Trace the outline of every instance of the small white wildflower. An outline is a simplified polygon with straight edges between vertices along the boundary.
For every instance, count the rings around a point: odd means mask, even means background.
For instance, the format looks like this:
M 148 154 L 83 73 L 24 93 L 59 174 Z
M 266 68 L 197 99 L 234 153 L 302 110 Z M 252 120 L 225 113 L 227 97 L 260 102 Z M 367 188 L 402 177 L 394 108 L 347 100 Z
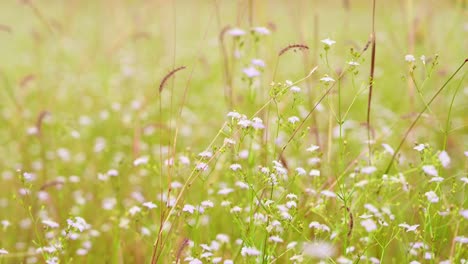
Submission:
M 468 219 L 468 209 L 463 209 L 460 211 L 460 215 L 464 217 L 466 219 Z
M 232 111 L 228 113 L 227 116 L 228 117 L 232 118 L 233 119 L 239 119 L 243 116 L 241 114 L 235 111 Z
M 260 255 L 261 252 L 260 251 L 253 247 L 243 247 L 241 251 L 241 255 L 244 256 L 256 256 Z
M 324 190 L 320 192 L 321 194 L 327 197 L 332 198 L 336 197 L 336 194 L 333 192 L 328 190 Z
M 136 166 L 147 164 L 149 160 L 149 157 L 147 156 L 142 156 L 134 160 L 133 165 Z
M 288 244 L 286 248 L 288 249 L 295 248 L 297 246 L 298 242 L 294 241 L 293 241 L 289 243 Z
M 259 34 L 260 35 L 268 35 L 270 34 L 270 30 L 268 28 L 264 27 L 255 27 L 254 26 L 253 31 Z
M 195 210 L 195 207 L 194 206 L 189 204 L 185 204 L 182 210 L 183 212 L 187 212 L 191 214 L 193 214 Z
M 190 260 L 189 263 L 190 264 L 202 264 L 204 263 L 200 260 L 196 258 L 194 258 Z
M 403 224 L 399 224 L 398 226 L 406 229 L 406 232 L 412 232 L 416 231 L 419 226 L 420 225 L 409 225 L 405 223 L 401 223 Z
M 243 128 L 247 128 L 251 126 L 252 126 L 252 121 L 242 118 L 244 119 L 240 119 L 237 123 L 237 125 L 241 126 Z
M 44 220 L 43 219 L 42 224 L 43 224 L 51 228 L 58 228 L 59 226 L 60 225 L 56 222 L 51 220 L 46 220 L 48 219 Z
M 81 217 L 74 217 L 71 219 L 67 219 L 67 223 L 69 228 L 73 228 L 81 232 L 82 232 L 85 230 L 90 228 L 90 225 Z
M 384 143 L 384 144 L 381 145 L 384 147 L 385 151 L 386 152 L 390 154 L 391 155 L 395 154 L 394 153 L 394 149 L 389 145 Z
M 292 124 L 294 124 L 300 121 L 299 117 L 295 116 L 292 116 L 288 118 L 288 122 Z
M 144 201 L 143 206 L 149 209 L 157 208 L 157 205 L 150 201 L 149 202 L 145 202 Z
M 264 129 L 265 125 L 264 127 L 263 120 L 258 117 L 254 117 L 253 119 L 252 117 L 252 127 L 255 129 Z
M 337 42 L 329 38 L 327 38 L 320 41 L 326 45 L 326 46 L 330 47 L 336 43 Z
M 420 144 L 416 145 L 413 149 L 414 149 L 419 152 L 423 151 L 425 148 L 426 148 L 424 144 Z
M 432 203 L 436 203 L 439 202 L 439 198 L 435 192 L 433 191 L 429 191 L 431 192 L 426 192 L 425 195 L 427 197 L 428 201 Z
M 272 236 L 267 239 L 271 242 L 278 243 L 283 243 L 284 241 L 281 237 L 277 236 Z
M 242 208 L 238 206 L 233 206 L 235 207 L 231 208 L 230 212 L 233 213 L 238 213 L 242 212 Z
M 415 57 L 413 55 L 409 54 L 408 54 L 406 55 L 405 56 L 405 61 L 410 62 L 414 62 L 415 61 Z
M 2 248 L 0 248 L 0 255 L 5 255 L 10 253 L 6 250 L 7 249 Z
M 141 212 L 141 208 L 137 206 L 132 206 L 129 210 L 129 214 L 133 216 L 140 212 Z
M 302 175 L 301 176 L 306 174 L 306 170 L 304 168 L 300 167 L 296 168 L 295 170 L 298 175 Z
M 468 242 L 468 237 L 460 236 L 456 236 L 454 240 L 457 242 L 458 242 L 462 244 L 467 244 Z
M 224 234 L 220 233 L 222 234 L 218 234 L 216 237 L 217 240 L 222 243 L 227 244 L 229 243 L 230 239 L 230 237 L 228 235 Z
M 242 166 L 239 164 L 232 164 L 231 166 L 230 164 L 230 168 L 232 171 L 236 171 L 242 169 Z
M 245 31 L 239 28 L 232 28 L 227 31 L 227 34 L 235 37 L 239 37 L 243 35 L 245 35 Z
M 212 208 L 214 207 L 214 203 L 213 202 L 209 200 L 206 200 L 201 202 L 201 206 L 205 208 Z
M 286 207 L 289 208 L 294 208 L 292 207 L 296 208 L 297 207 L 297 203 L 294 201 L 289 201 L 286 203 Z
M 292 200 L 297 200 L 298 198 L 296 194 L 290 193 L 286 195 L 286 198 Z
M 335 80 L 327 75 L 326 75 L 319 80 L 327 84 L 333 82 L 335 82 Z
M 314 258 L 322 259 L 326 259 L 332 257 L 335 253 L 335 249 L 333 245 L 331 243 L 322 241 L 315 241 L 317 242 L 305 243 L 304 242 L 303 249 L 303 254 Z
M 361 65 L 357 62 L 355 61 L 352 61 L 348 62 L 349 65 L 353 66 L 357 66 Z
M 439 160 L 444 168 L 447 168 L 450 164 L 451 160 L 447 152 L 444 150 L 445 151 L 440 152 L 438 156 Z
M 372 232 L 376 230 L 377 228 L 377 226 L 375 222 L 371 219 L 368 219 L 361 221 L 361 226 L 363 226 L 366 230 L 368 232 Z
M 320 147 L 316 145 L 311 145 L 310 147 L 305 150 L 308 152 L 313 152 L 319 149 Z
M 365 166 L 367 167 L 363 167 L 361 170 L 361 173 L 365 174 L 369 174 L 368 175 L 373 173 L 378 170 L 377 169 L 377 168 L 373 166 Z
M 213 155 L 213 153 L 209 151 L 204 151 L 198 154 L 198 156 L 200 156 L 202 158 L 211 158 Z
M 425 65 L 426 63 L 426 56 L 425 55 L 421 55 L 420 58 L 421 62 Z
M 437 177 L 438 176 L 438 172 L 436 168 L 434 167 L 436 166 L 430 165 L 425 165 L 423 166 L 422 167 L 422 168 L 424 172 L 425 173 L 431 176 Z
M 319 222 L 314 221 L 309 224 L 309 228 L 314 228 L 318 230 L 324 231 L 325 232 L 329 232 L 331 231 L 329 227 L 327 225 L 318 223 Z
M 234 192 L 234 190 L 230 188 L 223 188 L 219 190 L 218 193 L 218 194 L 222 195 L 226 195 L 230 193 Z
M 301 88 L 297 86 L 292 86 L 290 89 L 291 92 L 296 93 L 297 93 L 301 92 Z
M 321 175 L 320 171 L 316 169 L 312 169 L 309 173 L 309 176 L 318 177 Z
M 201 171 L 206 171 L 208 169 L 208 165 L 206 163 L 200 162 L 196 165 L 196 170 Z
M 459 179 L 463 182 L 465 183 L 463 184 L 468 184 L 468 177 L 463 177 Z
M 224 140 L 224 144 L 227 145 L 235 145 L 236 143 L 236 141 L 231 138 L 225 138 Z
M 243 73 L 249 78 L 252 78 L 257 77 L 261 74 L 260 73 L 255 67 L 251 66 L 248 67 L 243 69 Z
M 431 182 L 442 182 L 444 179 L 445 178 L 439 177 L 433 177 L 428 181 Z
M 259 67 L 263 67 L 262 68 L 266 66 L 265 62 L 263 60 L 259 59 L 252 59 L 251 62 L 254 65 Z

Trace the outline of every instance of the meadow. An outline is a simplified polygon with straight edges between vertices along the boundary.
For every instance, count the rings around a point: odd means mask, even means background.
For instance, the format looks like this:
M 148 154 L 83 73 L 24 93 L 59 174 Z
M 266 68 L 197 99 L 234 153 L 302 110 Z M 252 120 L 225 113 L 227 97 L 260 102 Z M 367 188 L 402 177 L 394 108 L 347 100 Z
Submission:
M 0 10 L 0 263 L 225 263 L 441 263 L 468 263 L 468 81 L 468 12 L 466 0 L 397 0 L 393 1 L 251 0 L 74 0 L 66 1 L 2 0 Z

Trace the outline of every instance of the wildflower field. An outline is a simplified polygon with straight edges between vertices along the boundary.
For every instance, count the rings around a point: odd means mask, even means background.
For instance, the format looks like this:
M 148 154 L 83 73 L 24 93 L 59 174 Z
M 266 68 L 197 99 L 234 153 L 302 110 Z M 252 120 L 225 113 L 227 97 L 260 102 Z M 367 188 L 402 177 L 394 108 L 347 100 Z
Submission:
M 468 263 L 468 65 L 468 3 L 464 0 L 327 1 L 317 0 L 69 0 L 1 0 L 0 13 L 0 263 L 341 263 Z

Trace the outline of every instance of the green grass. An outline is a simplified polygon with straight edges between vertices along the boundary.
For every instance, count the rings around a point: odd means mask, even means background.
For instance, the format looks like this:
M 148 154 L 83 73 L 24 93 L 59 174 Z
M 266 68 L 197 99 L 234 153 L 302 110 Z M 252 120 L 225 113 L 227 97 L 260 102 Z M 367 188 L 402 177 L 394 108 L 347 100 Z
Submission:
M 464 263 L 468 260 L 467 239 L 468 125 L 466 55 L 468 23 L 466 1 L 376 1 L 375 31 L 376 47 L 370 127 L 367 123 L 371 47 L 365 48 L 372 30 L 372 1 L 137 1 L 0 1 L 0 263 L 230 263 L 373 263 Z M 253 27 L 264 27 L 270 34 L 259 34 Z M 253 65 L 252 59 L 261 59 L 266 66 Z M 232 28 L 242 29 L 244 34 L 236 37 Z M 321 41 L 328 38 L 337 42 L 329 46 Z M 404 59 L 414 54 L 414 62 Z

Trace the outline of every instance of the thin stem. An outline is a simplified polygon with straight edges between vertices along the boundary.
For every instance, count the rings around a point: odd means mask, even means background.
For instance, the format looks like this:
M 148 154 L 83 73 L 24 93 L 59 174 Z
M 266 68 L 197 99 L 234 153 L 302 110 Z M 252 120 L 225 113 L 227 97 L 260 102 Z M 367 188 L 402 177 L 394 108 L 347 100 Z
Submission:
M 431 104 L 437 97 L 445 88 L 448 84 L 464 66 L 468 60 L 468 57 L 447 80 L 442 86 L 433 96 L 426 106 L 421 110 L 416 118 L 412 123 L 404 135 L 401 141 L 395 151 L 385 171 L 386 175 L 390 170 L 396 156 L 399 152 L 407 137 L 418 121 L 423 114 Z

